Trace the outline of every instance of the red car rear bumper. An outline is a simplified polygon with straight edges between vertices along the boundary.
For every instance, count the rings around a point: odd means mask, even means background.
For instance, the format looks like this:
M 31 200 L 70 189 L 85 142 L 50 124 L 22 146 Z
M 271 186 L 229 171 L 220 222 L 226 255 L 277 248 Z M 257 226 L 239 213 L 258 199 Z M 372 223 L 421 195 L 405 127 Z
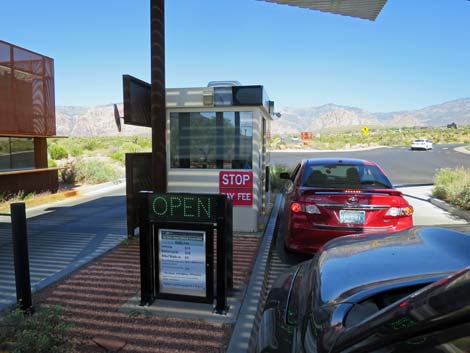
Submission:
M 324 244 L 333 239 L 342 236 L 364 233 L 379 233 L 383 232 L 390 233 L 397 232 L 412 227 L 413 223 L 411 217 L 403 217 L 393 226 L 380 228 L 376 227 L 317 227 L 307 228 L 291 226 L 285 239 L 286 250 L 300 253 L 311 254 L 319 250 Z

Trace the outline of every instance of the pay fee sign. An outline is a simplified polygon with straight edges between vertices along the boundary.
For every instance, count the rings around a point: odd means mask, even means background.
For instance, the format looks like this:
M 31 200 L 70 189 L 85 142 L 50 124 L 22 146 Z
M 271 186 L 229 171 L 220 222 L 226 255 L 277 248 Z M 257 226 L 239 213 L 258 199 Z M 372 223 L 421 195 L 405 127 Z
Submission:
M 220 194 L 225 194 L 231 199 L 234 206 L 251 206 L 253 198 L 253 173 L 246 171 L 221 171 L 219 175 L 219 190 Z

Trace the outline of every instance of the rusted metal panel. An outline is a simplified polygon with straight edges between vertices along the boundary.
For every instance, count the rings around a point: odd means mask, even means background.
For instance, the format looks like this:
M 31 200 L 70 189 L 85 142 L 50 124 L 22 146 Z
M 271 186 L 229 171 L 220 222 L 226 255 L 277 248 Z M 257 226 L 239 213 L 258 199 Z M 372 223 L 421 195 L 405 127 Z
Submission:
M 54 91 L 54 80 L 53 59 L 49 58 L 0 40 L 0 133 L 7 134 L 27 134 L 35 136 L 52 136 L 56 134 Z
M 0 175 L 0 194 L 9 195 L 16 194 L 20 191 L 22 191 L 26 194 L 31 193 L 38 193 L 48 191 L 55 193 L 58 189 L 58 173 L 57 169 L 52 169 L 50 170 L 42 170 L 32 171 L 28 173 L 21 173 L 21 175 L 13 173 L 9 173 L 4 175 Z

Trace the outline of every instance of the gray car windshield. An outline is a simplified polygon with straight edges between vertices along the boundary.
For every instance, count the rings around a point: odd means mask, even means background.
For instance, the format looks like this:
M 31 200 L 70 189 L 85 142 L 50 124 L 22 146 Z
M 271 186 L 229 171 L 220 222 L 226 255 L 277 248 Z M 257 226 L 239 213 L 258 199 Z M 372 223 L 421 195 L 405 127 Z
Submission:
M 347 188 L 365 189 L 384 188 L 394 188 L 389 180 L 377 166 L 373 165 L 357 165 L 335 164 L 313 164 L 311 165 L 306 165 L 302 178 L 301 185 L 305 187 L 332 188 L 338 188 L 342 189 Z

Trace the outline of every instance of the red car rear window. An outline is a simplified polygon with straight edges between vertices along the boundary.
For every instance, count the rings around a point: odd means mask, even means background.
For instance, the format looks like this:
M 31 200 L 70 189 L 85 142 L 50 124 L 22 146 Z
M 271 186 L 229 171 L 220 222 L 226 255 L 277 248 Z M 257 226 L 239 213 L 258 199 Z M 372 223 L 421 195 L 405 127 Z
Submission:
M 357 165 L 335 164 L 326 164 L 324 165 L 312 164 L 306 165 L 303 173 L 301 185 L 305 187 L 334 188 L 342 189 L 345 188 L 369 189 L 386 188 L 394 188 L 389 180 L 377 166 L 373 165 Z

